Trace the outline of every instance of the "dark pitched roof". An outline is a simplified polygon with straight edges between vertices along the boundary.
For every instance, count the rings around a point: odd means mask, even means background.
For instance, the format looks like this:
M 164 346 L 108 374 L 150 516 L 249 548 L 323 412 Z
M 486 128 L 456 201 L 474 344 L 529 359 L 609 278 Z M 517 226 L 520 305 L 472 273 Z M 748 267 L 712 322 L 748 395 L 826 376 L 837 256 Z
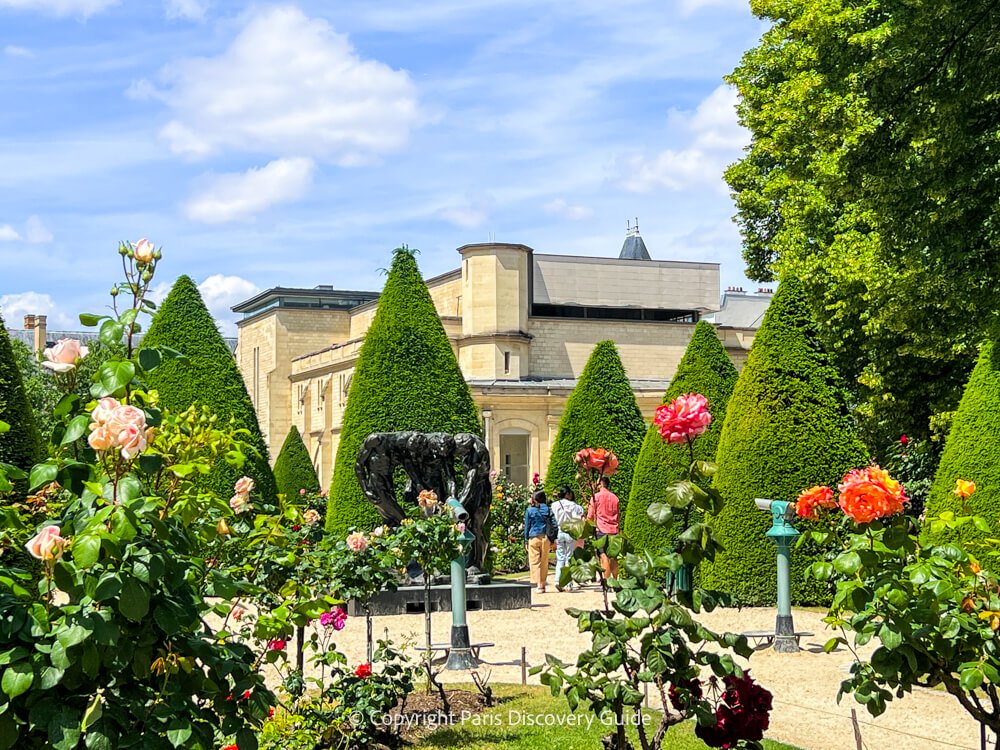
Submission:
M 652 260 L 649 254 L 642 238 L 638 233 L 631 233 L 626 236 L 618 259 L 639 260 Z

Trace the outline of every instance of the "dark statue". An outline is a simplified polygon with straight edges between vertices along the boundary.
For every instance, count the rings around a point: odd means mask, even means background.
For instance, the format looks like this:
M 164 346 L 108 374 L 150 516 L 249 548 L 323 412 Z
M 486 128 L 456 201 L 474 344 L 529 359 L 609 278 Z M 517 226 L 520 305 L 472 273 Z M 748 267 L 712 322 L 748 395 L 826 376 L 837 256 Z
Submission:
M 394 477 L 400 468 L 407 477 L 402 496 L 406 505 L 416 505 L 419 493 L 426 489 L 434 491 L 442 503 L 448 498 L 457 498 L 469 515 L 468 530 L 474 535 L 469 558 L 470 573 L 484 568 L 489 544 L 484 532 L 492 494 L 489 476 L 490 468 L 489 451 L 481 438 L 471 433 L 450 434 L 437 432 L 402 431 L 370 434 L 361 445 L 356 464 L 356 473 L 364 494 L 375 506 L 386 525 L 397 527 L 407 515 L 398 501 Z

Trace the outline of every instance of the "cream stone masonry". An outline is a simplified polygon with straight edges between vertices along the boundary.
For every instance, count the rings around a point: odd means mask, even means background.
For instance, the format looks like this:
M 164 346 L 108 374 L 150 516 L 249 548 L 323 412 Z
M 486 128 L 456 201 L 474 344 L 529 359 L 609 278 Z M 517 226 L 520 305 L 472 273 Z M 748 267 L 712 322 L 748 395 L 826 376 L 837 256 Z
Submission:
M 543 474 L 566 400 L 597 341 L 615 340 L 644 415 L 650 419 L 678 364 L 698 319 L 719 310 L 719 266 L 709 263 L 631 259 L 623 247 L 623 258 L 595 258 L 539 254 L 521 244 L 490 243 L 461 246 L 461 268 L 427 280 L 427 286 L 481 414 L 494 468 L 508 472 L 515 481 L 526 483 L 534 471 Z M 378 293 L 338 291 L 326 286 L 308 290 L 278 287 L 233 308 L 245 316 L 239 324 L 237 357 L 273 457 L 293 424 L 300 430 L 324 487 L 329 485 L 352 374 L 364 337 L 377 309 Z M 737 366 L 742 366 L 757 327 L 718 326 L 719 335 Z

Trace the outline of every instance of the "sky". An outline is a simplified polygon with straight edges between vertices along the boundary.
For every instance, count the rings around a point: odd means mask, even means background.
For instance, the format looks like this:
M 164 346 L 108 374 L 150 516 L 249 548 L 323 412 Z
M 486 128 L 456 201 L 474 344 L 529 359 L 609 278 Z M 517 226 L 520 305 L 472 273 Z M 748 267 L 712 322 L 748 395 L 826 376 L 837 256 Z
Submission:
M 193 277 L 226 334 L 236 331 L 230 306 L 274 285 L 378 290 L 395 246 L 415 247 L 426 278 L 459 267 L 458 246 L 491 240 L 525 244 L 542 253 L 617 257 L 628 221 L 636 219 L 653 258 L 720 262 L 722 286 L 752 286 L 745 280 L 732 200 L 721 176 L 749 140 L 735 118 L 736 94 L 723 80 L 764 31 L 744 0 L 344 0 L 280 4 L 182 0 L 0 0 L 0 311 L 11 328 L 27 313 L 48 314 L 50 329 L 79 329 L 76 313 L 101 311 L 120 272 L 118 241 L 147 237 L 164 251 L 155 282 L 160 297 L 181 273 Z

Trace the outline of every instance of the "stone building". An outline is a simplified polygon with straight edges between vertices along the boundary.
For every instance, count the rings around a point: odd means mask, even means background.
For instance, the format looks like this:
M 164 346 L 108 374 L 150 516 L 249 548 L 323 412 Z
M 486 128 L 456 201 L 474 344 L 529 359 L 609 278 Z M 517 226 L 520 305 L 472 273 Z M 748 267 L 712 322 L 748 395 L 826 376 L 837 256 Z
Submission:
M 494 467 L 508 473 L 514 481 L 526 483 L 533 472 L 544 473 L 566 399 L 597 341 L 615 340 L 643 412 L 650 419 L 685 349 L 697 320 L 720 309 L 718 263 L 651 260 L 641 237 L 632 230 L 618 258 L 578 257 L 537 253 L 526 245 L 498 243 L 466 245 L 458 249 L 461 267 L 425 281 L 482 415 Z M 375 314 L 379 293 L 337 290 L 327 285 L 310 289 L 272 288 L 232 308 L 241 316 L 236 354 L 273 459 L 292 424 L 299 428 L 325 487 L 330 479 L 352 372 L 366 331 Z M 719 332 L 737 366 L 744 361 L 756 328 L 719 325 Z

